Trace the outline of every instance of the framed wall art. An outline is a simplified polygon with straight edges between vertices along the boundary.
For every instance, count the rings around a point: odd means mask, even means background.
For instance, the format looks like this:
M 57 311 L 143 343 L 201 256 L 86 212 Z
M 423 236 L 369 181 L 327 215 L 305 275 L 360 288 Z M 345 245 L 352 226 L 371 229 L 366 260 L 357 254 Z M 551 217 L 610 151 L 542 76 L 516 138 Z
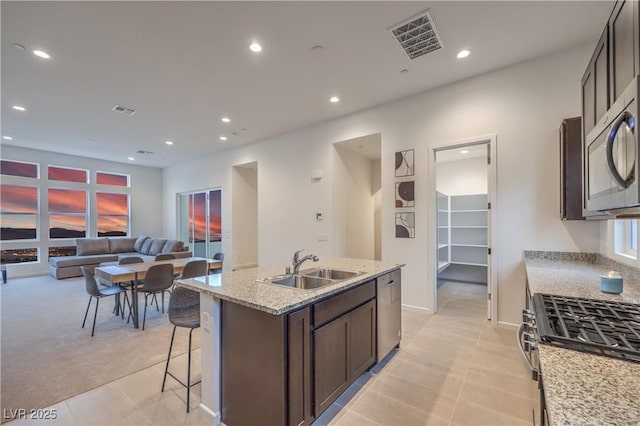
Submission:
M 407 181 L 405 182 L 396 182 L 396 186 L 395 207 L 398 208 L 411 207 L 415 207 L 414 188 L 414 181 Z
M 401 151 L 395 153 L 395 176 L 398 177 L 414 176 L 414 149 L 409 150 Z
M 408 212 L 404 213 L 395 213 L 396 231 L 396 238 L 415 238 L 415 212 Z

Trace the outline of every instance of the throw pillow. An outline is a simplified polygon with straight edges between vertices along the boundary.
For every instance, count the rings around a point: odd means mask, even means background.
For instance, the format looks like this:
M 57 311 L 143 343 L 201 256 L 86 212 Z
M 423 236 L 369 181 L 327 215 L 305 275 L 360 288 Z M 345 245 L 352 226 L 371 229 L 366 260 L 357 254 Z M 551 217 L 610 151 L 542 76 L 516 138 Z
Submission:
M 162 253 L 168 253 L 184 251 L 184 244 L 182 241 L 174 240 L 168 240 L 164 245 Z
M 156 255 L 160 253 L 162 253 L 163 248 L 167 240 L 165 239 L 155 238 L 157 239 L 153 239 L 153 242 L 150 247 L 148 255 Z
M 141 253 L 142 253 L 142 247 L 144 243 L 149 237 L 145 236 L 139 236 L 136 240 L 134 244 L 134 251 Z
M 153 244 L 154 240 L 153 238 L 149 238 L 145 240 L 141 248 L 140 253 L 143 254 L 149 255 L 151 246 Z

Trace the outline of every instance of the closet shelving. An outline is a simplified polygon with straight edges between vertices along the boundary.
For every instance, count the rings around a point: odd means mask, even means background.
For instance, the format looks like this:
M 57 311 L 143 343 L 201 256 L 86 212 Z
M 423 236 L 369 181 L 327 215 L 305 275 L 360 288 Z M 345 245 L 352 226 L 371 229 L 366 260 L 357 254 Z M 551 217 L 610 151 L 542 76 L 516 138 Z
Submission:
M 488 261 L 488 199 L 487 194 L 449 195 L 438 192 L 438 273 L 454 265 L 462 265 L 487 269 Z

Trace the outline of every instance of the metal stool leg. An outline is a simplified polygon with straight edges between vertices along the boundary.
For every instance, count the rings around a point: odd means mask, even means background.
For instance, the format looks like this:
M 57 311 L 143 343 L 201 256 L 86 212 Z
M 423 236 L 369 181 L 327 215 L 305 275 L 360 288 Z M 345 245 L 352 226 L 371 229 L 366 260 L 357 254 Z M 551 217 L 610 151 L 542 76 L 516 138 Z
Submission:
M 168 372 L 169 365 L 171 353 L 172 351 L 172 347 L 174 340 L 176 329 L 177 327 L 174 325 L 168 354 L 166 364 L 165 370 L 162 387 L 161 392 L 163 392 L 165 387 L 166 380 Z
M 191 373 L 191 354 L 192 340 L 192 336 L 193 328 L 191 328 L 189 333 L 189 337 L 188 360 L 187 383 L 187 413 L 189 413 L 190 409 L 190 399 L 191 379 L 190 381 Z
M 146 318 L 147 305 L 148 293 L 145 293 L 145 303 L 143 317 L 143 323 L 142 330 L 144 331 L 145 328 Z

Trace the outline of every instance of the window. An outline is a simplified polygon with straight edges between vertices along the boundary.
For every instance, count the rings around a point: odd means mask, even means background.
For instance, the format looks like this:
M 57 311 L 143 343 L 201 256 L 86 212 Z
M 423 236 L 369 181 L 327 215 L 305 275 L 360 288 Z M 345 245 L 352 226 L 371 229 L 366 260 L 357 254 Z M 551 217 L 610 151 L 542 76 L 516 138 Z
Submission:
M 48 191 L 49 234 L 51 239 L 69 238 L 82 238 L 86 237 L 87 222 L 87 192 L 83 190 L 59 189 L 50 188 Z
M 71 182 L 88 183 L 88 174 L 87 170 L 52 166 L 48 166 L 48 179 L 50 180 Z
M 13 176 L 33 178 L 39 178 L 38 168 L 39 170 L 38 164 L 29 163 L 12 161 L 6 160 L 0 160 L 0 174 L 4 175 Z
M 126 194 L 106 193 L 96 192 L 97 223 L 98 237 L 109 236 L 124 236 L 128 235 L 128 220 L 129 218 L 128 195 Z
M 183 194 L 180 195 L 179 207 L 180 225 L 180 239 L 186 243 L 195 256 L 211 258 L 216 253 L 221 251 L 221 189 L 215 189 L 202 192 Z
M 49 247 L 48 252 L 49 257 L 70 256 L 75 256 L 77 253 L 77 247 L 75 246 L 60 246 L 58 247 Z
M 23 248 L 21 249 L 4 249 L 0 251 L 0 259 L 2 264 L 11 264 L 33 262 L 38 262 L 38 248 Z
M 1 237 L 1 241 L 22 240 L 33 240 L 37 239 L 38 220 L 38 188 L 36 187 L 13 185 L 5 185 L 3 183 L 0 187 L 0 198 L 2 201 L 0 205 Z
M 124 175 L 112 173 L 102 172 L 96 172 L 96 183 L 99 184 L 116 186 L 129 187 L 129 175 Z
M 638 220 L 616 220 L 614 226 L 614 237 L 615 253 L 629 258 L 637 259 L 638 247 Z

